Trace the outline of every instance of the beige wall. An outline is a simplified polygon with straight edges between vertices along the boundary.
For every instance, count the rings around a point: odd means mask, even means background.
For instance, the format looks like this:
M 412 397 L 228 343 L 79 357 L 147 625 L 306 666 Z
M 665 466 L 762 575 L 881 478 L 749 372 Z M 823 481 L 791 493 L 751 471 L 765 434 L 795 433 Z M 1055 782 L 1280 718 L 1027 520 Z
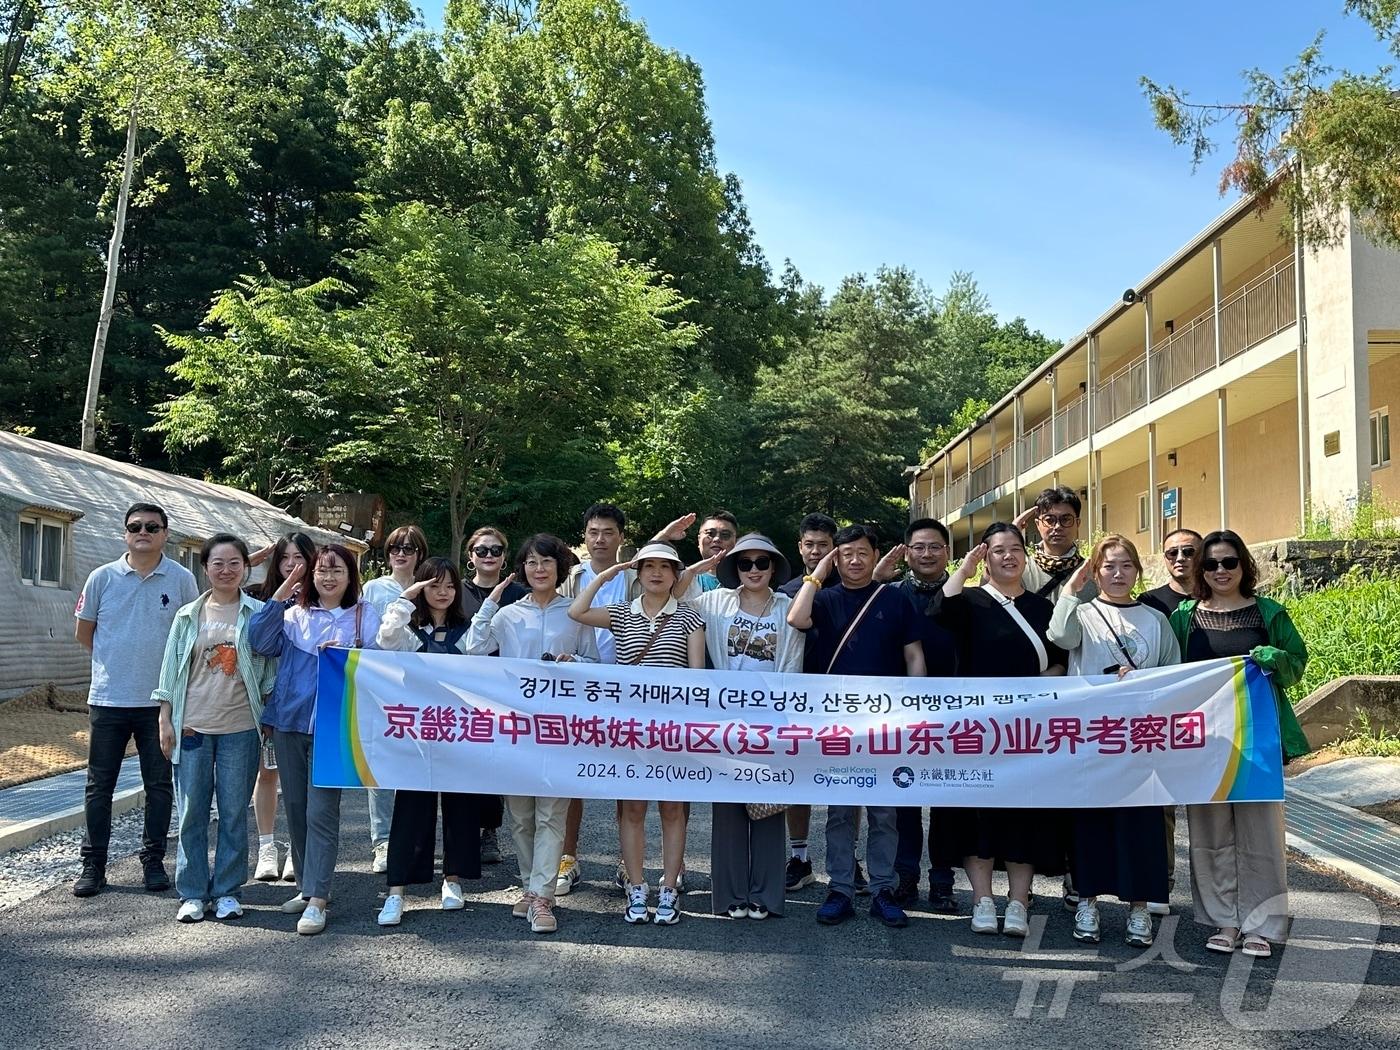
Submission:
M 1374 362 L 1369 366 L 1371 410 L 1383 407 L 1389 407 L 1392 427 L 1400 422 L 1400 357 L 1392 356 Z M 1400 466 L 1396 465 L 1400 457 L 1400 434 L 1393 430 L 1391 437 L 1391 463 L 1387 466 L 1371 471 L 1370 475 L 1375 495 L 1388 502 L 1400 501 Z
M 1291 401 L 1230 424 L 1227 446 L 1229 525 L 1251 543 L 1297 535 L 1298 491 L 1296 401 Z M 1181 524 L 1205 533 L 1220 527 L 1217 441 L 1213 434 L 1177 448 L 1177 463 L 1174 467 L 1166 457 L 1170 449 L 1160 448 L 1156 469 L 1158 485 L 1180 488 Z M 1137 531 L 1138 496 L 1147 490 L 1146 438 L 1142 439 L 1142 464 L 1104 479 L 1104 503 L 1107 508 L 1107 531 L 1121 532 L 1144 550 L 1150 548 L 1149 530 Z

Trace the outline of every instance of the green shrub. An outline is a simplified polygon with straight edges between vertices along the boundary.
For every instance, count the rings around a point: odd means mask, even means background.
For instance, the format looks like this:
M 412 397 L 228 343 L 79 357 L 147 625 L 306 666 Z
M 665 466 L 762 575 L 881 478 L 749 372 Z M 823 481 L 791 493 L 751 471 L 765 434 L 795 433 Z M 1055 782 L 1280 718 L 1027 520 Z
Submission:
M 1311 506 L 1298 538 L 1322 540 L 1343 539 L 1400 539 L 1400 504 L 1378 496 L 1373 493 L 1350 504 L 1339 506 Z
M 1348 675 L 1391 675 L 1400 673 L 1400 577 L 1363 578 L 1350 575 L 1332 586 L 1286 599 L 1285 606 L 1308 647 L 1310 657 L 1303 680 L 1289 691 L 1295 702 L 1331 680 Z

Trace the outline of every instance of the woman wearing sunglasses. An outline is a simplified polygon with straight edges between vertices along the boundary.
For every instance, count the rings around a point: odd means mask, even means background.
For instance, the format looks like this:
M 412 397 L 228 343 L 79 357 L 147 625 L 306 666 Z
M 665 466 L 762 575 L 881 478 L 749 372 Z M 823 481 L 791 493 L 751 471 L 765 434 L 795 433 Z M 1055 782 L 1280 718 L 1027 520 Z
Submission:
M 595 632 L 569 617 L 571 599 L 558 592 L 577 559 L 567 545 L 554 535 L 536 534 L 525 541 L 517 557 L 514 574 L 498 584 L 472 618 L 466 651 L 471 656 L 498 652 L 501 657 L 565 662 L 598 660 Z M 553 933 L 559 928 L 554 909 L 557 878 L 561 860 L 569 798 L 512 796 L 507 797 L 523 891 L 513 910 L 514 917 L 526 919 L 533 933 Z M 499 602 L 517 575 L 526 581 L 530 589 L 527 598 L 502 608 Z
M 472 533 L 466 545 L 466 567 L 471 576 L 463 580 L 462 606 L 469 621 L 502 582 L 502 577 L 509 553 L 509 542 L 504 532 L 495 526 L 483 526 Z M 504 800 L 498 795 L 477 795 L 481 824 L 481 857 L 484 864 L 495 864 L 501 861 L 498 832 L 504 822 Z M 497 602 L 498 607 L 509 606 L 529 594 L 528 589 L 513 579 L 507 579 Z M 494 655 L 492 650 L 485 655 Z
M 363 596 L 383 617 L 388 606 L 414 583 L 416 571 L 428 558 L 428 544 L 423 532 L 417 525 L 405 525 L 394 529 L 388 536 L 385 547 L 390 573 L 368 582 L 364 587 Z M 394 791 L 390 789 L 368 788 L 367 793 L 372 851 L 371 872 L 383 873 L 388 869 L 388 843 L 394 808 Z
M 685 574 L 714 569 L 720 587 L 689 599 L 704 617 L 707 655 L 712 666 L 721 670 L 801 673 L 805 636 L 786 622 L 791 598 L 775 591 L 791 576 L 788 562 L 769 539 L 755 532 L 741 537 L 727 555 L 723 553 L 700 562 Z M 712 807 L 712 907 L 714 914 L 738 918 L 763 919 L 783 915 L 787 856 L 785 814 L 780 810 L 758 820 L 752 819 L 745 804 L 716 802 Z
M 1205 943 L 1208 950 L 1229 954 L 1239 946 L 1245 955 L 1268 957 L 1272 952 L 1270 941 L 1284 941 L 1288 931 L 1284 809 L 1281 801 L 1188 805 L 1193 900 L 1197 921 L 1218 929 Z M 1258 569 L 1244 541 L 1234 531 L 1222 530 L 1206 535 L 1195 587 L 1196 598 L 1183 601 L 1170 618 L 1186 662 L 1247 655 L 1272 679 L 1279 719 L 1285 763 L 1311 750 L 1283 690 L 1300 680 L 1308 659 L 1307 648 L 1282 605 L 1255 593 Z

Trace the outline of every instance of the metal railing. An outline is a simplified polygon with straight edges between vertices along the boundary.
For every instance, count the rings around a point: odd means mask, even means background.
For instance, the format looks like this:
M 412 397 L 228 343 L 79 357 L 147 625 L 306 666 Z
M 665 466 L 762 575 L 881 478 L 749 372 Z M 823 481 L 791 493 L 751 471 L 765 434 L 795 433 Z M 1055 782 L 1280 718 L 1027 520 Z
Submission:
M 1133 360 L 1102 382 L 1095 391 L 1096 403 L 1096 428 L 1101 429 L 1147 404 L 1147 360 L 1145 355 Z
M 1214 328 L 1214 313 L 1211 311 L 1201 315 L 1153 348 L 1151 357 L 1152 391 L 1154 400 L 1201 375 L 1215 367 Z
M 1060 407 L 1054 417 L 1054 451 L 1059 452 L 1076 444 L 1087 437 L 1087 399 L 1083 394 Z
M 1026 432 L 1021 439 L 1021 465 L 1023 471 L 1039 465 L 1052 455 L 1051 434 L 1051 426 L 1052 420 L 1048 418 Z
M 1297 322 L 1295 261 L 1290 257 L 1252 280 L 1221 303 L 1221 360 L 1228 360 Z

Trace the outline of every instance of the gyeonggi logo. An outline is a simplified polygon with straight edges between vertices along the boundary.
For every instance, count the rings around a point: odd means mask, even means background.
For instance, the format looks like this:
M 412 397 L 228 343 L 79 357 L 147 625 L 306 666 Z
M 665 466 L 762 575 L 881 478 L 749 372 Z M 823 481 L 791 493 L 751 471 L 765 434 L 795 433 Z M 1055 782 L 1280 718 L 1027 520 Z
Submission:
M 836 766 L 814 772 L 812 778 L 815 785 L 825 787 L 843 787 L 874 788 L 878 781 L 877 772 L 874 767 Z
M 915 778 L 913 770 L 909 767 L 905 766 L 900 766 L 895 769 L 892 774 L 892 779 L 895 785 L 901 788 L 907 788 L 912 786 Z

